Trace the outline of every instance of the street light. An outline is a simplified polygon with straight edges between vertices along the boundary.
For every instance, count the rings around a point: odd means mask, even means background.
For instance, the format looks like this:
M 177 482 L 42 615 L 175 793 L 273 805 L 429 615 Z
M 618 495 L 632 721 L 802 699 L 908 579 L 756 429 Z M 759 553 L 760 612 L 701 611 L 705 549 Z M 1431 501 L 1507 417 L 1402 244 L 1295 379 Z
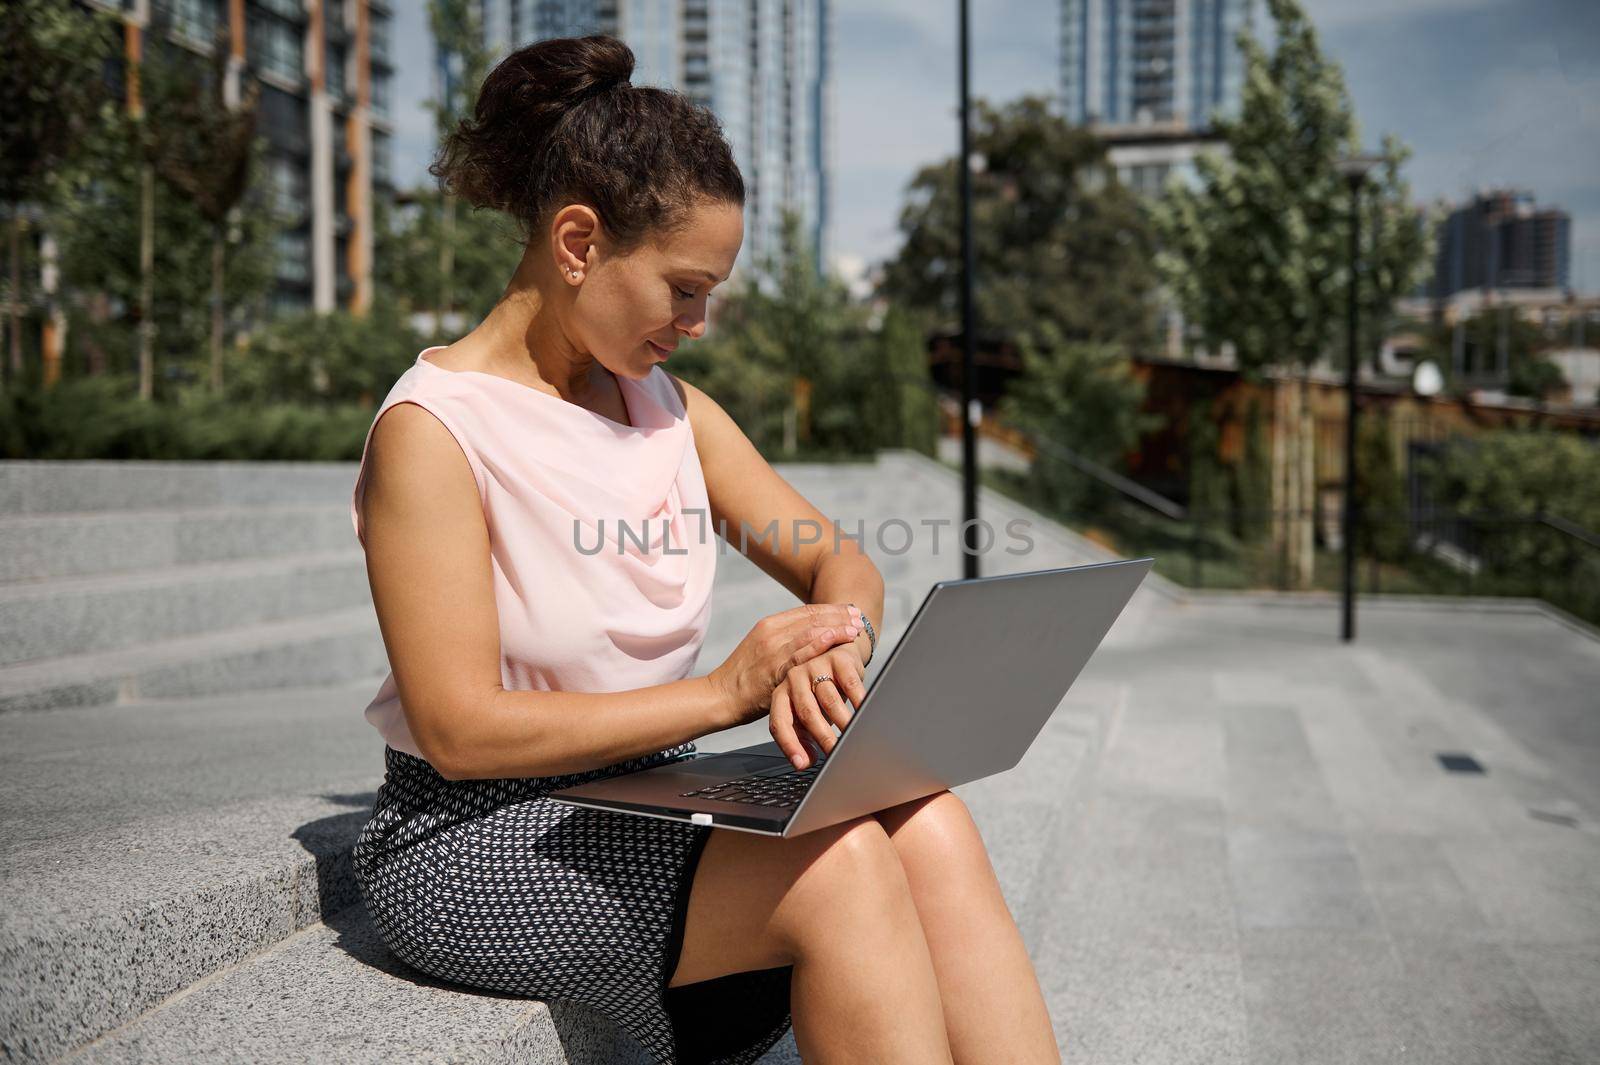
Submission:
M 1337 159 L 1336 166 L 1350 186 L 1350 281 L 1348 291 L 1348 352 L 1346 374 L 1347 413 L 1345 459 L 1345 479 L 1342 520 L 1343 542 L 1342 641 L 1348 642 L 1354 639 L 1355 560 L 1356 516 L 1355 484 L 1359 310 L 1359 255 L 1360 193 L 1369 171 L 1384 160 L 1381 156 L 1359 154 Z
M 962 536 L 963 577 L 968 580 L 979 576 L 976 549 L 977 470 L 976 455 L 976 403 L 974 395 L 975 334 L 973 296 L 975 254 L 972 231 L 972 154 L 970 142 L 969 89 L 969 23 L 968 0 L 959 0 L 959 9 L 960 210 L 963 265 L 961 284 L 961 313 L 963 338 L 961 388 L 963 514 Z
M 1412 389 L 1418 395 L 1425 398 L 1438 394 L 1444 386 L 1444 378 L 1437 364 L 1431 360 L 1422 360 L 1416 364 L 1412 377 Z

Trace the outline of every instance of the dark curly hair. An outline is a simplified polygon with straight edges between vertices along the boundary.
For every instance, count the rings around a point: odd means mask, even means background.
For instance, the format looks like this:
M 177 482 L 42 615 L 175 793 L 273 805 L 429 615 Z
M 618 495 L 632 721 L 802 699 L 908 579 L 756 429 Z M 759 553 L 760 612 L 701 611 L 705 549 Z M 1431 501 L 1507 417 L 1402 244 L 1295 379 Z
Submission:
M 716 115 L 679 92 L 629 83 L 635 62 L 633 51 L 616 37 L 599 35 L 542 40 L 511 53 L 485 77 L 473 113 L 447 135 L 429 169 L 445 189 L 475 207 L 502 210 L 518 221 L 524 243 L 544 228 L 548 214 L 570 202 L 591 205 L 620 254 L 627 254 L 653 233 L 672 232 L 687 223 L 689 210 L 699 199 L 744 205 L 745 185 Z

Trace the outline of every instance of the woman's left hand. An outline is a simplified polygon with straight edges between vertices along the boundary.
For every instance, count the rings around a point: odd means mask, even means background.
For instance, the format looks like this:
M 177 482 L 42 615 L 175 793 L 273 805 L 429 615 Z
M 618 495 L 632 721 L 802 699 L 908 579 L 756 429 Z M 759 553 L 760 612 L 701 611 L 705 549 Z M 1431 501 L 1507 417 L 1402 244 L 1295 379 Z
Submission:
M 861 703 L 866 691 L 862 678 L 864 663 L 858 644 L 852 643 L 833 647 L 819 655 L 792 668 L 773 693 L 769 718 L 769 731 L 784 753 L 799 770 L 810 765 L 819 747 L 822 756 L 830 754 L 837 739 L 832 726 L 845 727 Z M 813 678 L 829 675 L 833 680 L 813 684 Z

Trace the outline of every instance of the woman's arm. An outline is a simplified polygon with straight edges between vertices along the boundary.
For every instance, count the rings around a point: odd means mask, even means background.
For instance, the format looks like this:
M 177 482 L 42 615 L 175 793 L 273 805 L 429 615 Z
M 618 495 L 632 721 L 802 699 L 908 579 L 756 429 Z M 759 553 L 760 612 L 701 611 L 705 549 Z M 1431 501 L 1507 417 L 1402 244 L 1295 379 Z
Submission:
M 509 691 L 497 686 L 485 700 L 447 712 L 448 719 L 471 725 L 445 733 L 451 738 L 437 752 L 445 764 L 429 759 L 448 779 L 542 776 L 576 773 L 657 752 L 736 724 L 731 706 L 705 675 L 654 686 L 613 693 Z
M 885 592 L 881 571 L 851 542 L 846 542 L 837 553 L 822 556 L 812 582 L 807 602 L 853 603 L 869 621 L 875 634 L 881 639 Z M 864 630 L 854 641 L 863 663 L 868 663 L 873 656 L 873 641 Z
M 877 632 L 882 628 L 885 582 L 854 536 L 866 537 L 864 524 L 855 532 L 830 520 L 773 470 L 723 408 L 697 387 L 673 378 L 689 414 L 705 478 L 713 526 L 757 565 L 807 603 L 853 603 Z M 799 663 L 774 690 L 769 716 L 774 740 L 798 768 L 810 763 L 802 738 L 808 735 L 826 754 L 834 741 L 832 726 L 843 728 L 864 696 L 863 665 L 873 654 L 872 640 L 863 629 L 850 645 L 830 648 L 812 661 Z M 771 527 L 777 536 L 747 538 L 740 533 L 746 527 L 758 534 Z M 827 674 L 835 684 L 812 685 L 812 678 Z
M 712 526 L 760 568 L 806 603 L 855 603 L 878 631 L 883 613 L 883 583 L 880 573 L 855 540 L 835 533 L 835 525 L 770 466 L 723 408 L 696 386 L 668 375 L 678 390 L 689 415 L 707 489 Z M 856 638 L 863 662 L 869 657 L 870 641 L 864 632 Z M 840 532 L 850 534 L 850 527 L 841 523 Z M 777 534 L 763 537 L 769 527 Z
M 369 584 L 408 727 L 423 756 L 448 779 L 542 776 L 579 772 L 653 753 L 737 723 L 727 696 L 702 676 L 619 693 L 507 691 L 501 685 L 499 628 L 494 596 L 488 532 L 471 467 L 453 436 L 431 413 L 414 403 L 399 403 L 384 413 L 373 430 L 361 506 Z

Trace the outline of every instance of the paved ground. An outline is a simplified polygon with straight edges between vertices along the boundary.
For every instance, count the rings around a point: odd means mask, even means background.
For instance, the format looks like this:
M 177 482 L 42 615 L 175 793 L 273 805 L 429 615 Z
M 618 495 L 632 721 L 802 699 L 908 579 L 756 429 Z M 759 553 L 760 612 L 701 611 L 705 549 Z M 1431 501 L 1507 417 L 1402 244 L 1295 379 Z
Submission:
M 1340 646 L 1330 611 L 1265 605 L 1205 605 L 1149 613 L 1134 640 L 1103 649 L 1084 676 L 1126 684 L 1127 697 L 1078 808 L 1048 845 L 1053 906 L 1024 927 L 1068 1062 L 1600 1062 L 1600 842 L 1593 793 L 1600 645 L 1542 618 L 1392 609 L 1364 610 L 1359 644 Z M 1449 774 L 1435 758 L 1439 752 L 1471 753 L 1488 769 L 1485 775 Z M 1588 761 L 1543 756 L 1562 736 L 1591 753 Z M 1532 674 L 1541 680 L 1508 706 L 1506 677 Z

